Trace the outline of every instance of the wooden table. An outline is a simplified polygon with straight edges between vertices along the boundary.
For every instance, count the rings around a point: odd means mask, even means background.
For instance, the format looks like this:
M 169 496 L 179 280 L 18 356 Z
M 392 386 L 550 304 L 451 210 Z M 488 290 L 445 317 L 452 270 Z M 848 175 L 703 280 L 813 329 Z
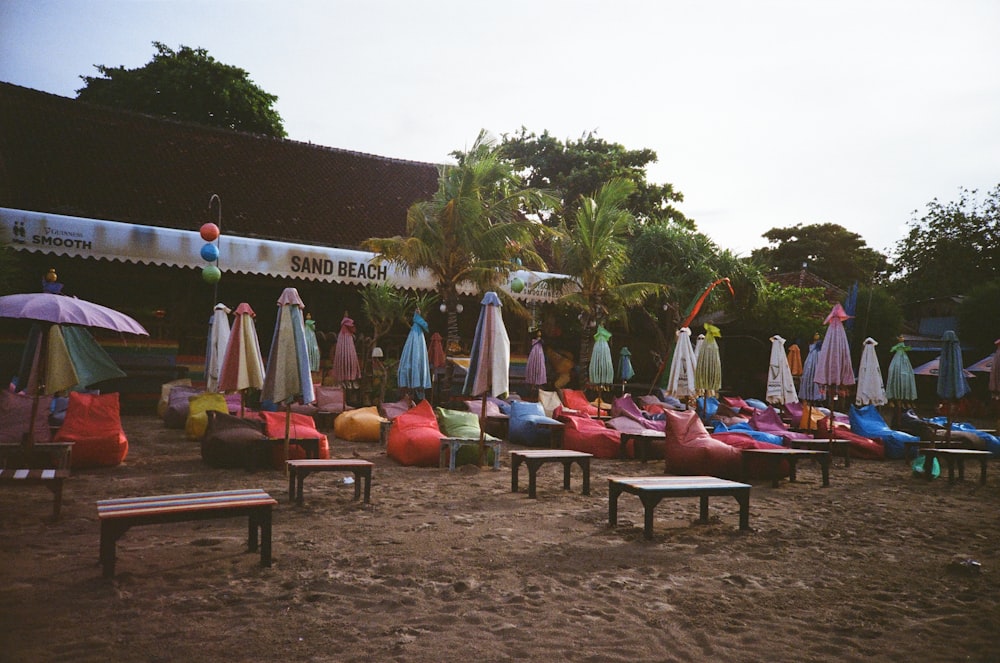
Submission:
M 620 432 L 620 450 L 619 455 L 621 459 L 627 459 L 627 441 L 632 440 L 634 445 L 635 455 L 641 459 L 641 462 L 646 463 L 651 454 L 652 448 L 652 442 L 655 440 L 665 440 L 666 436 L 664 432 L 652 430 L 644 430 L 639 432 L 628 432 L 624 431 Z
M 754 457 L 766 460 L 774 471 L 774 477 L 771 485 L 776 488 L 780 485 L 780 477 L 778 477 L 778 467 L 782 461 L 787 461 L 789 465 L 789 482 L 796 482 L 796 466 L 799 459 L 804 457 L 813 458 L 819 461 L 822 473 L 822 485 L 825 487 L 829 486 L 830 453 L 828 451 L 780 448 L 781 449 L 742 449 L 742 470 L 744 481 L 749 476 L 748 468 L 750 459 Z
M 510 417 L 506 414 L 497 414 L 493 415 L 487 415 L 486 419 L 489 426 L 487 432 L 505 440 L 509 438 L 509 423 Z
M 679 497 L 696 496 L 700 498 L 700 523 L 708 523 L 708 497 L 717 495 L 734 497 L 738 502 L 740 510 L 740 530 L 749 530 L 749 505 L 751 485 L 708 476 L 656 476 L 652 477 L 609 477 L 609 526 L 617 526 L 617 507 L 619 495 L 624 491 L 638 496 L 644 507 L 644 538 L 652 539 L 654 510 L 661 500 L 667 497 Z
M 943 459 L 946 463 L 948 468 L 949 483 L 953 483 L 955 479 L 955 465 L 958 465 L 958 480 L 964 480 L 964 465 L 966 458 L 978 460 L 981 466 L 980 483 L 986 485 L 987 461 L 992 457 L 992 453 L 985 451 L 962 449 L 925 448 L 921 451 L 925 455 L 924 466 L 924 474 L 927 479 L 932 479 L 933 458 Z
M 841 455 L 844 459 L 844 467 L 850 467 L 850 455 L 849 440 L 835 439 L 831 440 L 827 438 L 821 439 L 820 438 L 808 440 L 792 440 L 788 441 L 788 447 L 795 449 L 817 450 L 830 452 L 831 456 L 836 455 Z
M 363 503 L 370 503 L 370 491 L 373 462 L 357 459 L 292 459 L 286 461 L 289 480 L 289 499 L 301 505 L 303 501 L 303 484 L 305 479 L 310 473 L 332 471 L 344 471 L 351 472 L 354 476 L 354 500 L 361 498 L 362 482 L 364 492 Z
M 444 469 L 447 461 L 447 466 L 449 470 L 454 470 L 456 466 L 456 459 L 459 449 L 464 446 L 474 446 L 477 450 L 477 456 L 480 443 L 480 438 L 472 438 L 440 437 L 439 467 Z M 499 471 L 500 466 L 501 440 L 487 439 L 482 442 L 486 448 L 493 450 L 494 456 L 493 468 Z
M 519 468 L 522 462 L 527 465 L 529 475 L 528 498 L 536 498 L 536 477 L 538 468 L 546 462 L 561 462 L 564 468 L 563 477 L 563 490 L 570 490 L 571 467 L 574 462 L 579 465 L 583 473 L 582 490 L 583 495 L 590 495 L 590 461 L 593 454 L 567 450 L 540 450 L 522 450 L 510 452 L 512 473 L 511 492 L 517 492 Z

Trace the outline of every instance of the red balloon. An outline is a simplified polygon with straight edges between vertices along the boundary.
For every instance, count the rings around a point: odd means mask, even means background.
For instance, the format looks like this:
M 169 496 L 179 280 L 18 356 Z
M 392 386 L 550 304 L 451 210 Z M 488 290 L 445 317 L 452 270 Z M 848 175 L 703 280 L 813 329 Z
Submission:
M 202 225 L 200 229 L 200 237 L 207 242 L 211 242 L 217 239 L 220 234 L 220 228 L 214 223 L 209 222 Z

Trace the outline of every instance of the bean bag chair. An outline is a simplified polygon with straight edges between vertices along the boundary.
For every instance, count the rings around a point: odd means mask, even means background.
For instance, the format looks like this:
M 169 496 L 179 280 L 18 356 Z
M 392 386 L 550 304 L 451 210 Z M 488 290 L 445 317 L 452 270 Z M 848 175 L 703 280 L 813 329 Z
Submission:
M 755 458 L 750 458 L 746 466 L 746 474 L 743 478 L 755 480 L 774 480 L 788 477 L 790 473 L 790 465 L 786 460 L 776 464 L 769 463 L 767 459 Z M 771 443 L 753 438 L 747 435 L 743 431 L 735 432 L 712 433 L 712 437 L 721 441 L 737 449 L 777 449 L 784 448 L 779 444 Z
M 562 397 L 562 401 L 565 407 L 592 416 L 597 416 L 599 412 L 595 404 L 591 403 L 582 390 L 564 389 L 561 391 Z M 611 406 L 610 402 L 602 401 L 602 410 L 609 410 Z
M 208 421 L 207 411 L 210 410 L 223 413 L 229 413 L 229 408 L 225 397 L 222 393 L 214 392 L 206 392 L 194 396 L 190 396 L 188 414 L 185 424 L 185 433 L 187 438 L 193 440 L 200 440 L 204 435 Z
M 66 416 L 62 426 L 54 438 L 55 442 L 73 442 L 71 469 L 118 466 L 125 458 L 128 450 L 128 440 L 121 426 L 119 393 L 97 394 L 88 394 L 77 392 L 70 392 Z
M 481 414 L 483 408 L 483 404 L 481 399 L 477 400 L 466 400 L 464 403 L 468 411 L 473 414 L 478 418 Z M 486 417 L 502 415 L 502 411 L 496 403 L 488 399 L 486 400 Z
M 383 403 L 381 404 L 380 408 L 382 416 L 391 421 L 410 409 L 414 406 L 414 402 L 407 397 L 395 402 Z
M 161 384 L 161 391 L 160 398 L 157 404 L 157 414 L 161 419 L 165 418 L 166 413 L 169 402 L 170 392 L 175 387 L 180 386 L 193 387 L 190 378 L 182 378 Z
M 378 408 L 371 406 L 347 411 L 339 415 L 334 422 L 334 433 L 336 438 L 354 442 L 379 442 L 381 422 L 385 420 L 379 415 Z
M 346 399 L 345 390 L 341 387 L 323 386 L 319 386 L 315 388 L 316 398 L 316 406 L 320 412 L 341 413 L 354 408 L 346 404 Z
M 438 407 L 435 412 L 442 436 L 459 438 L 478 439 L 481 432 L 479 415 L 469 411 L 462 411 L 446 409 Z M 478 450 L 474 447 L 464 446 L 458 450 L 456 457 L 456 466 L 464 464 L 478 464 L 479 460 Z M 493 449 L 486 449 L 486 465 L 492 465 L 495 459 Z M 484 439 L 498 441 L 497 437 L 487 434 Z M 487 402 L 487 411 L 492 404 Z
M 722 396 L 719 400 L 722 404 L 726 405 L 732 412 L 744 415 L 748 417 L 752 416 L 756 409 L 751 406 L 742 398 L 734 396 Z
M 720 404 L 718 398 L 714 397 L 708 397 L 707 399 L 703 397 L 698 397 L 696 400 L 697 408 L 701 413 L 704 420 L 710 419 L 716 415 Z
M 614 400 L 611 409 L 611 413 L 612 417 L 626 417 L 638 423 L 644 428 L 663 432 L 666 428 L 666 419 L 655 419 L 647 413 L 639 408 L 629 394 L 626 394 Z
M 744 400 L 747 405 L 754 410 L 761 410 L 766 409 L 770 406 L 768 404 L 758 399 L 748 398 Z
M 833 439 L 849 440 L 848 451 L 853 458 L 882 460 L 886 457 L 883 443 L 853 432 L 845 425 L 835 422 L 833 435 Z M 829 419 L 825 417 L 817 423 L 816 439 L 829 439 Z
M 387 455 L 405 466 L 414 466 L 435 467 L 439 465 L 441 432 L 433 409 L 427 400 L 423 400 L 415 406 L 394 419 L 387 443 Z
M 619 457 L 620 445 L 620 433 L 616 430 L 610 429 L 597 419 L 579 415 L 566 415 L 562 420 L 565 425 L 563 433 L 563 449 L 578 451 L 591 454 L 596 458 L 614 459 Z
M 267 456 L 267 462 L 271 462 L 269 446 L 261 443 L 269 439 L 263 431 L 263 420 L 242 418 L 225 413 L 209 410 L 207 428 L 201 442 L 201 454 L 203 461 L 211 467 L 222 468 L 240 468 L 245 467 L 249 453 L 256 453 L 260 456 L 252 460 L 253 466 L 264 464 L 265 451 Z
M 551 430 L 538 424 L 556 424 L 560 423 L 555 419 L 545 416 L 542 406 L 538 402 L 514 401 L 511 405 L 508 438 L 511 443 L 520 445 L 536 447 L 551 447 Z
M 289 439 L 319 439 L 318 450 L 319 459 L 329 459 L 329 441 L 327 437 L 316 429 L 314 420 L 310 415 L 293 412 L 274 412 L 264 411 L 258 414 L 263 421 L 265 435 L 272 440 L 284 440 L 287 426 Z M 272 447 L 271 461 L 274 469 L 283 469 L 286 461 L 284 445 L 275 443 Z M 290 444 L 287 459 L 306 459 L 306 452 L 300 445 Z
M 680 475 L 704 475 L 736 480 L 741 477 L 741 452 L 737 448 L 711 437 L 698 416 L 693 410 L 678 412 L 669 410 L 664 412 L 666 419 L 665 467 L 668 473 Z
M 643 409 L 655 413 L 659 413 L 666 409 L 671 409 L 681 411 L 687 409 L 685 405 L 678 399 L 672 396 L 659 396 L 655 394 L 642 395 L 638 399 L 638 405 Z M 660 389 L 656 392 L 662 393 Z
M 1000 454 L 1000 440 L 995 436 L 980 430 L 970 423 L 953 421 L 951 427 L 951 440 L 961 440 L 966 444 L 966 448 L 989 451 L 994 454 Z M 934 417 L 930 421 L 941 427 L 937 439 L 943 439 L 947 432 L 947 419 L 943 417 Z
M 23 393 L 15 393 L 4 389 L 0 394 L 0 442 L 11 443 L 21 443 L 24 435 L 28 433 L 33 403 L 33 397 Z M 48 442 L 51 438 L 48 420 L 53 398 L 50 396 L 40 396 L 34 420 L 33 435 L 34 441 L 41 442 Z
M 555 413 L 557 409 L 562 409 L 562 403 L 557 392 L 540 389 L 538 391 L 538 401 L 542 406 L 545 416 L 552 417 L 556 417 Z
M 794 432 L 788 429 L 777 412 L 772 406 L 762 410 L 758 410 L 749 420 L 748 424 L 753 429 L 779 436 L 782 440 L 782 443 L 787 445 L 788 442 L 801 439 L 809 440 L 814 439 L 811 434 L 800 432 Z
M 870 404 L 859 408 L 852 404 L 849 411 L 850 425 L 851 431 L 866 437 L 882 441 L 885 457 L 893 459 L 900 459 L 905 457 L 905 442 L 917 442 L 920 438 L 911 434 L 891 429 L 879 413 L 874 405 Z
M 747 422 L 740 422 L 728 427 L 722 423 L 717 423 L 712 433 L 713 437 L 719 439 L 717 434 L 732 433 L 737 433 L 758 441 L 764 442 L 774 446 L 782 446 L 783 440 L 780 436 L 754 429 Z
M 168 401 L 163 417 L 164 423 L 168 429 L 184 429 L 188 418 L 191 397 L 202 393 L 202 390 L 192 386 L 184 385 L 179 385 L 171 388 L 169 392 Z

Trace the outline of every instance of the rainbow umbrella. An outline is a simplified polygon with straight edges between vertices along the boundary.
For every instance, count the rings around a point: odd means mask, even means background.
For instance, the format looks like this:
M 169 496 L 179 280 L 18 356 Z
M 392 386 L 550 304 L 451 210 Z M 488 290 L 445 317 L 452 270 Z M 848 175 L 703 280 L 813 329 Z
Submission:
M 509 386 L 510 342 L 501 314 L 501 303 L 496 293 L 489 290 L 483 298 L 471 349 L 469 364 L 462 393 L 473 396 L 482 396 L 482 405 L 480 409 L 480 465 L 485 464 L 485 421 L 487 396 L 500 397 L 507 393 Z
M 254 320 L 255 314 L 250 305 L 244 302 L 239 305 L 234 312 L 234 320 L 220 369 L 218 388 L 224 392 L 239 392 L 241 396 L 241 404 L 240 417 L 244 415 L 246 392 L 252 389 L 261 390 L 264 383 L 265 369 L 261 354 L 258 337 Z

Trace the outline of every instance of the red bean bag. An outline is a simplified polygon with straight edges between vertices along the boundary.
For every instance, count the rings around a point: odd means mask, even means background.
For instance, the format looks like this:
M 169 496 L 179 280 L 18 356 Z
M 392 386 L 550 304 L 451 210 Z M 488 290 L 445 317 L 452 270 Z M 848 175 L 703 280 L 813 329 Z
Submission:
M 97 394 L 89 394 L 77 392 L 70 392 L 68 406 L 64 423 L 54 438 L 55 442 L 73 442 L 71 461 L 71 469 L 117 466 L 125 459 L 128 449 L 128 440 L 121 426 L 119 393 Z
M 595 417 L 598 413 L 598 409 L 588 401 L 585 394 L 581 390 L 563 389 L 561 393 L 563 402 L 565 407 Z M 609 408 L 611 404 L 607 404 Z
M 667 472 L 679 475 L 705 475 L 738 480 L 741 473 L 741 452 L 736 448 L 711 437 L 695 411 L 674 411 L 666 410 L 664 414 L 666 418 L 665 468 Z
M 750 458 L 747 464 L 747 474 L 745 478 L 752 479 L 773 480 L 788 477 L 790 473 L 790 467 L 787 461 L 783 461 L 775 465 L 762 458 Z M 712 433 L 713 438 L 721 441 L 737 449 L 781 449 L 785 447 L 767 442 L 756 440 L 748 435 L 736 432 Z
M 561 418 L 565 425 L 563 432 L 563 449 L 572 450 L 591 454 L 596 458 L 613 459 L 619 457 L 620 443 L 620 435 L 618 431 L 607 428 L 601 421 L 583 416 L 567 416 Z
M 724 396 L 719 399 L 719 403 L 726 406 L 736 413 L 744 415 L 748 417 L 753 415 L 757 410 L 751 406 L 743 399 L 737 396 Z
M 327 436 L 319 432 L 315 427 L 315 422 L 311 416 L 303 413 L 262 411 L 260 415 L 264 422 L 265 435 L 270 439 L 284 441 L 287 424 L 290 439 L 300 438 L 305 439 L 319 438 L 319 459 L 329 459 L 329 442 Z M 272 466 L 276 469 L 283 469 L 285 464 L 285 453 L 283 444 L 274 444 L 272 452 Z M 306 459 L 306 451 L 299 445 L 289 444 L 288 459 Z
M 395 418 L 392 425 L 387 443 L 387 455 L 405 466 L 426 466 L 433 467 L 438 465 L 440 454 L 440 439 L 442 435 L 433 409 L 427 399 Z
M 833 435 L 834 439 L 849 440 L 848 451 L 851 457 L 855 458 L 877 460 L 885 460 L 885 454 L 884 447 L 881 441 L 868 438 L 852 432 L 849 428 L 835 423 Z M 824 417 L 817 424 L 816 439 L 829 439 L 828 417 Z

